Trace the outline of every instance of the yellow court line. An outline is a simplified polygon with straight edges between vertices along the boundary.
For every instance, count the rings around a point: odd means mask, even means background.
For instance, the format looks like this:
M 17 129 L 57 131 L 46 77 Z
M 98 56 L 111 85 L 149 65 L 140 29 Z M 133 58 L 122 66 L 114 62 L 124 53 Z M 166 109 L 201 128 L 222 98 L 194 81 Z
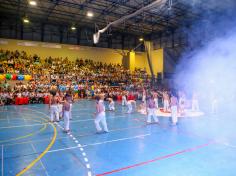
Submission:
M 44 151 L 34 160 L 26 167 L 18 173 L 17 172 L 16 176 L 21 176 L 23 174 L 37 163 L 43 156 L 47 153 L 54 143 L 56 139 L 57 133 L 56 126 L 55 128 L 54 124 L 51 123 L 52 128 L 53 126 L 54 131 L 54 135 L 50 143 Z
M 17 176 L 21 176 L 23 174 L 35 165 L 49 150 L 55 142 L 57 135 L 57 130 L 54 124 L 52 123 L 49 124 L 53 127 L 54 132 L 53 137 L 50 143 L 44 151 L 34 160 L 27 166 L 22 170 L 15 175 Z M 47 116 L 47 115 L 39 111 L 34 110 L 27 108 L 28 109 L 32 111 L 34 111 L 42 114 Z M 37 117 L 44 120 L 45 122 L 46 120 L 46 119 L 39 117 Z

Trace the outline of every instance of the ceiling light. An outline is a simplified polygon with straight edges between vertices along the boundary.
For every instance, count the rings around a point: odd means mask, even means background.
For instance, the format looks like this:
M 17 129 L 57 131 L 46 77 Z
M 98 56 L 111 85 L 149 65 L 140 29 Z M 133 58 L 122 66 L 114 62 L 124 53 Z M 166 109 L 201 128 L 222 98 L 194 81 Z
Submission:
M 76 30 L 76 28 L 77 27 L 73 26 L 72 25 L 71 30 Z
M 23 21 L 25 23 L 29 23 L 29 19 L 28 18 L 24 18 Z
M 87 16 L 89 17 L 93 17 L 95 15 L 91 12 L 87 12 Z
M 37 5 L 37 2 L 33 0 L 30 0 L 29 3 L 30 5 L 35 6 Z
M 141 42 L 144 40 L 141 36 L 139 39 L 140 43 Z

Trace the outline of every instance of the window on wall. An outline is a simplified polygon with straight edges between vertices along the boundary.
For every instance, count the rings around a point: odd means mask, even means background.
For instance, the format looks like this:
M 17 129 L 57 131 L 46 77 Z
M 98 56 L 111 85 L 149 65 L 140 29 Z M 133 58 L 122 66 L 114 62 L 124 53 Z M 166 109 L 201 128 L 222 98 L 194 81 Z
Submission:
M 13 32 L 14 28 L 10 26 L 6 23 L 2 22 L 1 25 L 0 31 L 1 29 L 0 33 L 0 37 L 5 38 L 13 38 L 12 33 L 13 35 L 14 30 Z
M 32 28 L 32 40 L 40 41 L 41 39 L 41 34 L 39 29 L 38 28 L 34 28 L 33 30 Z

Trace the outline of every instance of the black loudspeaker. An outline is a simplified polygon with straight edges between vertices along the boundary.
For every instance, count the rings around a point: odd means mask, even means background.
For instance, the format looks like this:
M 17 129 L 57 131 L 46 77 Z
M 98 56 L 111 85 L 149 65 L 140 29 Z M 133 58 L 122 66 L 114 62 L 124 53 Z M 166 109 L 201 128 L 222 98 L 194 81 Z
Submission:
M 157 80 L 162 80 L 162 74 L 163 73 L 159 72 L 157 74 Z
M 162 81 L 162 74 L 163 73 L 159 72 L 157 74 L 157 82 L 159 85 Z

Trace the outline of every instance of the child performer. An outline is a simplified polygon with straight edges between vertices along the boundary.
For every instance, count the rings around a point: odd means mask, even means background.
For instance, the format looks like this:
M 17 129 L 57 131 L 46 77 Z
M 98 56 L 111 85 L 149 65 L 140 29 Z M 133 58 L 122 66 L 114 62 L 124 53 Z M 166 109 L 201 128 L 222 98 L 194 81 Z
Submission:
M 96 103 L 96 108 L 95 119 L 94 121 L 96 129 L 98 134 L 102 132 L 102 128 L 101 128 L 99 123 L 101 122 L 103 126 L 105 134 L 106 133 L 108 133 L 109 132 L 107 127 L 106 118 L 105 109 L 104 102 L 103 98 L 104 100 L 104 97 L 100 95 L 101 96 L 97 96 L 96 99 L 97 100 Z
M 155 113 L 156 109 L 156 105 L 154 100 L 154 96 L 152 94 L 151 97 L 148 99 L 147 106 L 148 115 L 147 120 L 147 124 L 150 124 L 151 122 L 151 120 L 152 116 L 156 124 L 157 122 L 158 124 L 158 119 L 156 115 L 156 111 Z
M 109 110 L 111 111 L 115 111 L 115 104 L 112 98 L 108 98 L 109 104 Z
M 62 107 L 63 111 L 64 125 L 64 132 L 68 133 L 70 130 L 69 126 L 70 128 L 70 104 L 68 100 L 68 98 L 65 98 L 63 105 L 63 109 Z
M 170 103 L 171 109 L 171 113 L 172 125 L 176 125 L 178 121 L 178 110 L 177 105 L 178 107 L 178 101 L 176 96 L 172 93 L 171 96 Z
M 128 114 L 133 112 L 133 105 L 134 103 L 134 108 L 136 108 L 136 101 L 134 100 L 129 100 L 127 103 L 128 111 L 127 112 Z
M 122 106 L 126 106 L 127 104 L 127 100 L 125 92 L 123 92 L 122 95 Z

